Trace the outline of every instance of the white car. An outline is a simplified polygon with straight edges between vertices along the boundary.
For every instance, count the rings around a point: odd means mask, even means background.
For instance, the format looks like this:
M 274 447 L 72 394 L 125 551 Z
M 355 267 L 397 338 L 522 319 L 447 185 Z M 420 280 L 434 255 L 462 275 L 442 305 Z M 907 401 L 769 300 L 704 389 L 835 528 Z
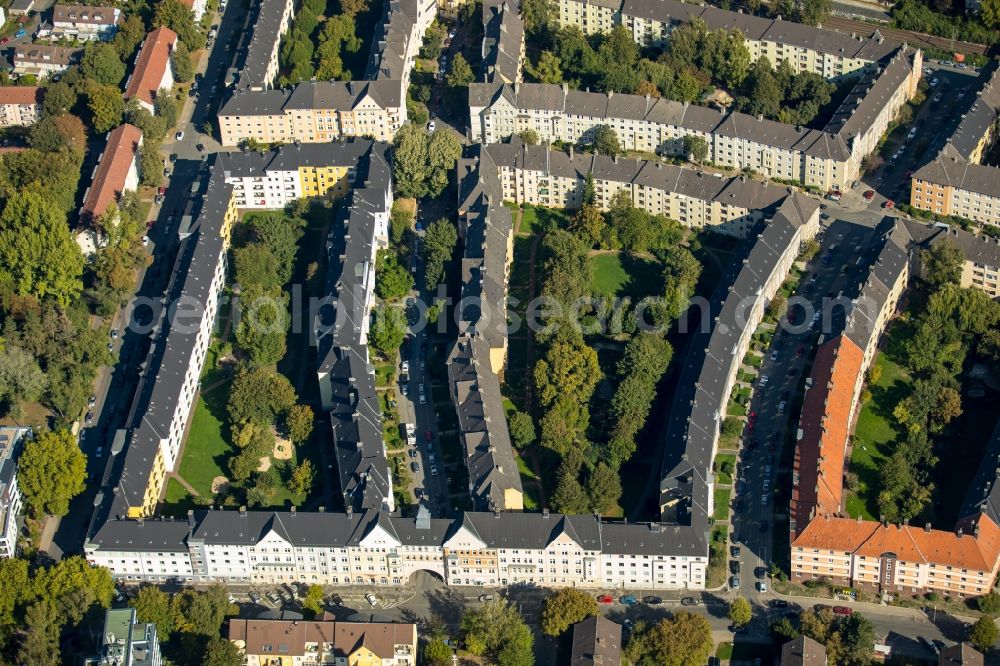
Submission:
M 779 404 L 778 408 L 778 412 L 780 413 L 784 413 L 785 409 L 786 409 L 787 403 L 786 401 L 781 401 Z
M 178 141 L 182 140 L 184 137 L 184 132 L 182 131 L 177 131 L 175 135 L 175 140 Z
M 405 360 L 401 362 L 401 373 L 404 374 L 408 374 L 409 372 L 409 362 Z
M 365 598 L 372 607 L 377 607 L 379 604 L 379 600 L 375 595 L 371 593 L 365 594 Z
M 762 375 L 760 378 L 759 382 L 759 386 L 761 387 L 765 387 L 769 381 L 769 377 L 766 375 Z
M 436 129 L 436 124 L 433 120 L 428 123 L 428 131 L 433 133 Z

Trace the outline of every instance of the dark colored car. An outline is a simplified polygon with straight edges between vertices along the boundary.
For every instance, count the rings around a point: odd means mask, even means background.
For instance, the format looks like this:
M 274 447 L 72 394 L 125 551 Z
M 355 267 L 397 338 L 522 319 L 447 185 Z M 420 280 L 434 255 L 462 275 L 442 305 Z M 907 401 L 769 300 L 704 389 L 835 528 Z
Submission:
M 657 596 L 645 596 L 641 599 L 643 603 L 649 605 L 658 605 L 662 603 L 662 598 Z

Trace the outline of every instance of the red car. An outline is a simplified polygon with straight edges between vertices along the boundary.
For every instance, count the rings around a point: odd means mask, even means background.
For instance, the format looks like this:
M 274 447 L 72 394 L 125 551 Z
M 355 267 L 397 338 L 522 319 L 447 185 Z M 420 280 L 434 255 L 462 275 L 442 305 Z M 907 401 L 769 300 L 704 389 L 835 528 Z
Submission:
M 874 198 L 875 194 L 875 190 L 867 190 L 863 195 L 864 199 L 868 201 L 870 201 Z
M 832 613 L 840 615 L 849 616 L 853 614 L 853 610 L 851 608 L 842 606 L 834 606 L 832 609 Z
M 609 605 L 613 603 L 613 596 L 606 594 L 597 596 L 597 600 L 599 604 L 607 604 Z
M 894 201 L 890 199 L 890 200 L 885 201 L 883 204 L 883 208 L 888 209 L 894 209 L 895 205 Z
M 428 443 L 429 442 L 433 439 L 433 434 L 431 430 L 426 430 L 425 433 L 425 439 Z
M 755 420 L 757 416 L 756 412 L 751 411 L 748 416 L 748 417 L 750 421 L 754 421 Z

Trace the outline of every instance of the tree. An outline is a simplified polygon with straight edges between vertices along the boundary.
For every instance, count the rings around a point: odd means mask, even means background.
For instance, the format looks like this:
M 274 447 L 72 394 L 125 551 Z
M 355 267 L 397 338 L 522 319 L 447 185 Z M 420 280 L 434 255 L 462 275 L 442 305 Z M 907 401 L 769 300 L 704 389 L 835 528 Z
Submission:
M 451 88 L 459 88 L 466 87 L 475 80 L 475 76 L 468 62 L 464 57 L 460 51 L 455 56 L 451 68 L 446 77 L 447 85 Z
M 584 203 L 570 221 L 567 228 L 572 233 L 585 245 L 590 248 L 606 243 L 608 235 L 608 227 L 604 215 L 598 207 L 590 203 Z
M 450 666 L 452 663 L 452 658 L 454 651 L 439 638 L 432 638 L 425 646 L 423 652 L 424 662 L 432 666 Z
M 276 287 L 268 289 L 252 284 L 242 292 L 240 303 L 242 307 L 240 320 L 236 330 L 236 338 L 238 346 L 245 351 L 255 366 L 267 366 L 275 363 L 285 356 L 287 350 L 286 341 L 286 332 L 290 324 L 288 309 L 288 295 Z
M 683 144 L 684 154 L 688 156 L 693 162 L 703 162 L 708 156 L 708 144 L 704 138 L 696 135 L 686 135 L 683 140 Z
M 539 138 L 537 132 L 531 128 L 527 128 L 517 133 L 518 138 L 527 145 L 537 145 L 539 142 Z
M 151 187 L 159 187 L 163 180 L 163 174 L 162 159 L 158 152 L 159 146 L 159 141 L 151 139 L 145 140 L 139 151 L 139 162 L 138 167 L 141 185 Z
M 85 489 L 86 458 L 79 448 L 74 435 L 68 429 L 60 431 L 39 433 L 37 437 L 26 444 L 18 462 L 18 479 L 27 504 L 35 518 L 39 518 L 43 515 L 63 516 L 68 513 L 70 500 Z
M 76 91 L 69 85 L 62 81 L 52 83 L 46 88 L 42 106 L 45 115 L 52 116 L 68 113 L 76 103 L 78 97 Z
M 979 608 L 983 613 L 992 614 L 1000 612 L 1000 594 L 994 591 L 988 593 L 977 598 L 977 604 Z
M 551 498 L 553 509 L 561 513 L 572 515 L 586 513 L 589 507 L 589 499 L 579 480 L 580 465 L 568 459 L 564 459 L 559 469 L 557 484 Z
M 994 29 L 1000 26 L 1000 0 L 985 0 L 979 4 L 979 11 L 982 22 L 989 28 Z
M 187 589 L 175 598 L 177 602 L 175 615 L 179 618 L 178 625 L 186 631 L 210 637 L 218 637 L 222 624 L 227 615 L 235 615 L 238 611 L 235 605 L 228 601 L 229 593 L 224 585 L 217 583 L 202 591 Z
M 51 604 L 39 601 L 28 606 L 25 616 L 25 623 L 26 631 L 18 651 L 18 663 L 29 664 L 36 666 L 58 666 L 61 662 L 59 655 L 59 639 L 60 629 L 56 619 L 58 612 Z
M 534 665 L 533 646 L 533 634 L 515 607 L 506 600 L 501 598 L 487 603 L 478 609 L 465 613 L 461 621 L 461 629 L 466 642 L 466 649 L 472 654 L 489 657 L 499 666 L 530 666 Z
M 306 595 L 302 598 L 302 604 L 303 608 L 312 611 L 314 615 L 318 615 L 322 610 L 324 598 L 324 590 L 322 586 L 317 584 L 309 585 Z
M 599 462 L 591 473 L 589 478 L 587 491 L 590 501 L 590 509 L 592 513 L 604 514 L 616 507 L 622 493 L 621 481 L 617 472 L 604 462 Z
M 382 299 L 388 301 L 397 301 L 413 289 L 414 281 L 410 271 L 400 263 L 396 254 L 388 250 L 383 249 L 378 251 L 376 262 L 376 276 L 375 287 L 377 295 Z
M 616 469 L 634 454 L 636 437 L 645 424 L 660 380 L 666 371 L 672 357 L 672 348 L 668 341 L 651 332 L 640 332 L 630 340 L 626 346 L 625 353 L 618 365 L 618 371 L 621 378 L 610 404 L 610 410 L 614 423 L 611 433 L 609 462 Z
M 129 604 L 136 609 L 138 622 L 156 623 L 157 633 L 161 641 L 168 641 L 173 630 L 174 619 L 171 609 L 171 601 L 167 593 L 154 586 L 145 586 L 139 589 L 134 599 Z
M 960 282 L 964 257 L 961 250 L 949 239 L 943 239 L 920 252 L 921 274 L 924 281 L 934 289 L 939 289 L 949 284 L 958 285 Z
M 728 619 L 737 627 L 741 627 L 749 623 L 752 618 L 752 609 L 749 602 L 744 597 L 738 597 L 730 603 L 727 615 Z
M 801 0 L 797 10 L 798 21 L 806 25 L 815 26 L 820 24 L 829 14 L 832 8 L 831 0 Z
M 448 184 L 449 175 L 455 168 L 456 163 L 461 154 L 462 148 L 457 136 L 447 129 L 441 128 L 433 132 L 428 143 L 428 176 L 426 190 L 428 196 L 437 197 L 444 191 Z
M 291 407 L 285 417 L 285 428 L 289 438 L 293 443 L 298 444 L 307 441 L 312 433 L 314 422 L 314 414 L 312 408 L 307 405 L 298 404 Z
M 204 43 L 204 37 L 195 24 L 192 10 L 177 0 L 162 0 L 156 4 L 152 23 L 153 27 L 167 27 L 177 33 L 179 40 L 184 43 L 189 50 L 196 50 L 202 47 Z
M 87 90 L 88 105 L 91 115 L 91 122 L 95 131 L 99 133 L 107 132 L 120 124 L 124 110 L 124 102 L 120 90 L 115 85 L 103 85 L 95 83 L 89 86 Z
M 561 395 L 571 396 L 582 405 L 588 402 L 602 376 L 596 352 L 578 337 L 565 340 L 558 340 L 549 346 L 544 356 L 536 362 L 533 374 L 539 402 L 544 406 L 549 406 Z
M 311 490 L 314 480 L 314 469 L 312 463 L 307 459 L 294 468 L 289 481 L 289 488 L 293 493 L 306 494 Z
M 54 152 L 68 149 L 72 151 L 83 151 L 86 139 L 86 134 L 82 122 L 75 116 L 64 114 L 62 115 L 47 115 L 33 125 L 30 130 L 29 141 L 32 147 L 43 152 Z
M 98 41 L 90 41 L 85 48 L 80 67 L 85 78 L 93 82 L 109 86 L 119 86 L 125 75 L 125 67 L 116 49 L 111 43 Z
M 42 601 L 50 603 L 62 613 L 64 619 L 72 624 L 82 619 L 95 605 L 105 608 L 110 606 L 114 590 L 114 584 L 109 569 L 92 566 L 81 556 L 70 556 L 47 568 L 38 570 L 33 581 L 34 596 Z
M 34 356 L 19 347 L 12 345 L 0 350 L 0 402 L 7 402 L 14 406 L 23 401 L 35 401 L 39 399 L 46 385 L 46 376 L 39 366 Z
M 262 243 L 249 243 L 243 247 L 237 248 L 233 253 L 234 276 L 236 282 L 245 288 L 254 285 L 268 289 L 282 286 L 278 260 L 267 246 Z
M 124 22 L 120 25 L 111 42 L 116 48 L 119 58 L 123 62 L 130 62 L 136 49 L 146 36 L 146 30 L 142 20 L 138 14 L 130 13 Z
M 194 79 L 195 71 L 194 64 L 187 46 L 182 42 L 178 42 L 171 56 L 171 61 L 176 82 L 186 83 Z
M 393 166 L 394 182 L 398 193 L 405 197 L 421 198 L 426 192 L 426 182 L 429 175 L 428 157 L 429 139 L 423 129 L 412 124 L 408 124 L 399 129 L 394 139 Z
M 531 445 L 535 442 L 537 435 L 534 423 L 530 415 L 515 409 L 508 414 L 508 428 L 513 445 L 518 449 L 523 449 Z
M 233 642 L 224 638 L 216 636 L 210 639 L 206 645 L 204 654 L 201 663 L 205 666 L 242 666 L 244 663 L 244 657 Z
M 169 90 L 161 89 L 154 94 L 154 109 L 155 115 L 163 120 L 165 128 L 173 128 L 177 123 L 181 108 L 177 100 Z
M 554 16 L 557 11 L 552 0 L 523 0 L 521 4 L 521 14 L 524 25 L 527 32 L 534 34 L 548 27 Z
M 618 137 L 614 130 L 610 127 L 606 125 L 601 125 L 594 129 L 593 141 L 593 145 L 598 154 L 610 156 L 615 156 L 621 152 L 621 148 Z
M 429 288 L 440 283 L 444 276 L 445 263 L 451 259 L 458 240 L 457 229 L 454 224 L 446 218 L 442 218 L 431 223 L 428 227 L 424 237 L 425 285 Z
M 249 422 L 260 424 L 271 424 L 279 414 L 283 414 L 295 404 L 297 397 L 294 389 L 287 378 L 266 368 L 259 368 L 238 374 L 232 382 L 227 410 L 231 422 L 238 424 Z
M 593 595 L 574 588 L 562 588 L 546 598 L 540 619 L 540 625 L 543 633 L 556 638 L 573 625 L 589 617 L 595 617 L 599 615 L 599 610 L 596 600 Z
M 564 81 L 560 58 L 550 50 L 543 50 L 540 54 L 537 63 L 532 69 L 532 74 L 542 83 L 559 85 Z
M 859 613 L 839 619 L 835 626 L 835 634 L 827 643 L 831 662 L 841 664 L 868 664 L 871 660 L 872 651 L 876 636 L 874 627 L 870 621 Z
M 691 666 L 705 663 L 713 647 L 710 625 L 706 617 L 685 611 L 678 611 L 670 618 L 664 619 L 652 626 L 636 627 L 627 643 L 625 654 L 637 666 Z
M 406 335 L 407 327 L 405 316 L 400 308 L 385 306 L 375 307 L 373 314 L 373 321 L 369 334 L 369 344 L 384 357 L 388 357 L 394 354 L 401 344 Z
M 998 630 L 994 620 L 989 617 L 984 615 L 979 618 L 969 629 L 968 639 L 976 649 L 984 653 L 989 651 L 995 644 L 998 636 Z

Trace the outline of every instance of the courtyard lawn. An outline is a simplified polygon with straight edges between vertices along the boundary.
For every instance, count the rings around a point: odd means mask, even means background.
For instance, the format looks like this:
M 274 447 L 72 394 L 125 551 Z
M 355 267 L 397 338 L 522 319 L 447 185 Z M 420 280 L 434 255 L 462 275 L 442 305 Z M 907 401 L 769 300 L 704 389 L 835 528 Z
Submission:
M 538 491 L 539 487 L 539 481 L 537 476 L 528 463 L 519 453 L 515 451 L 518 468 L 522 481 L 522 485 L 524 492 L 523 502 L 525 510 L 539 510 L 541 502 Z
M 873 397 L 863 407 L 858 419 L 853 440 L 853 449 L 848 470 L 858 476 L 857 490 L 848 496 L 846 507 L 850 516 L 873 520 L 878 518 L 877 496 L 879 484 L 879 470 L 895 449 L 894 443 L 899 434 L 893 423 L 891 410 L 905 394 L 910 380 L 906 370 L 893 357 L 893 352 L 903 346 L 895 340 L 886 345 L 886 349 L 879 354 L 875 362 L 883 370 L 879 382 L 867 387 Z M 890 338 L 897 338 L 905 333 L 897 321 L 890 331 Z
M 657 262 L 625 253 L 601 253 L 590 256 L 591 276 L 591 289 L 596 296 L 629 297 L 637 300 L 655 294 L 662 283 L 661 268 Z
M 549 208 L 526 205 L 524 207 L 519 232 L 531 234 L 543 233 L 552 228 L 564 228 L 571 217 L 572 213 L 563 209 Z
M 178 473 L 203 496 L 211 497 L 211 482 L 217 476 L 228 476 L 226 461 L 235 448 L 228 443 L 224 436 L 226 428 L 224 422 L 226 391 L 219 389 L 198 398 Z
M 717 454 L 715 458 L 714 468 L 716 473 L 718 484 L 731 485 L 733 481 L 731 473 L 722 472 L 722 468 L 725 463 L 729 463 L 730 469 L 735 469 L 736 456 L 732 454 Z
M 717 487 L 714 491 L 714 508 L 713 517 L 718 521 L 722 521 L 727 520 L 728 516 L 731 491 L 730 489 Z

